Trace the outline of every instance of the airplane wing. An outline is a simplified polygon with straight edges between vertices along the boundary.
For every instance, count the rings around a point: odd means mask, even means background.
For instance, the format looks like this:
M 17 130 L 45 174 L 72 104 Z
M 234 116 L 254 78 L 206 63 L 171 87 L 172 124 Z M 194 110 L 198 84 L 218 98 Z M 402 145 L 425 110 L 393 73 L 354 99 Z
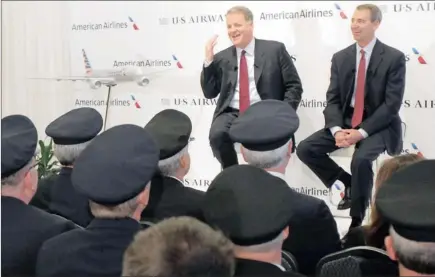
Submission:
M 82 76 L 61 76 L 59 77 L 38 77 L 28 78 L 31 79 L 52 80 L 61 81 L 98 81 L 102 83 L 103 84 L 107 84 L 115 82 L 113 78 L 104 77 L 98 78 L 94 77 Z

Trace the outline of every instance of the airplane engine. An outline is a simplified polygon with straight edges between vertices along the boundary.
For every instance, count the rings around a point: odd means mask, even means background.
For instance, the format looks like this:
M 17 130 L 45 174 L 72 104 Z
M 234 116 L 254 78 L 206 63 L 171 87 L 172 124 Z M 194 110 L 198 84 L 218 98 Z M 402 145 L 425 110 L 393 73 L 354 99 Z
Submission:
M 140 86 L 144 86 L 148 85 L 150 81 L 149 80 L 149 79 L 145 77 L 142 77 L 137 80 L 137 84 Z
M 96 80 L 88 80 L 88 82 L 91 88 L 93 89 L 97 89 L 101 87 L 102 83 L 100 81 Z

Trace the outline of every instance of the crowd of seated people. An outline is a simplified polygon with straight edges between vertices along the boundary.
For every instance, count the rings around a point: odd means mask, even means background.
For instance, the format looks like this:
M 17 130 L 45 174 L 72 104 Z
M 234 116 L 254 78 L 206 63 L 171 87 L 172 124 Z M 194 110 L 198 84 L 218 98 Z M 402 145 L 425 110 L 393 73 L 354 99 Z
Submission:
M 103 121 L 100 114 L 93 108 L 80 108 L 69 111 L 48 125 L 44 133 L 54 140 L 54 155 L 62 166 L 58 174 L 39 180 L 36 162 L 38 133 L 32 120 L 23 115 L 8 115 L 1 120 L 2 216 L 2 276 L 151 276 L 155 277 L 244 276 L 311 276 L 324 274 L 319 265 L 331 266 L 323 261 L 339 253 L 341 257 L 357 252 L 347 251 L 362 246 L 372 246 L 396 267 L 390 274 L 404 276 L 435 275 L 435 179 L 435 161 L 411 154 L 394 157 L 384 162 L 378 173 L 369 225 L 352 228 L 341 240 L 333 215 L 324 201 L 292 190 L 284 177 L 292 152 L 292 137 L 299 127 L 299 119 L 292 107 L 278 100 L 264 100 L 252 105 L 234 121 L 229 133 L 232 140 L 241 144 L 241 152 L 247 164 L 225 168 L 212 181 L 205 193 L 185 186 L 183 180 L 190 168 L 189 143 L 192 130 L 190 119 L 182 112 L 170 109 L 159 112 L 144 127 L 126 123 L 102 131 Z

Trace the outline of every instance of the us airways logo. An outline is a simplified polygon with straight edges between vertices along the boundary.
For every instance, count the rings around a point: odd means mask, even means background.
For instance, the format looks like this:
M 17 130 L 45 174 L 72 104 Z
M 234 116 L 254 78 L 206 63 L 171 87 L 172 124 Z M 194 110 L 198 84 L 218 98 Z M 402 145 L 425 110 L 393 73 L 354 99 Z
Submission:
M 100 31 L 104 30 L 123 29 L 131 28 L 133 30 L 138 31 L 139 27 L 132 17 L 128 16 L 127 19 L 129 20 L 121 21 L 111 21 L 97 22 L 93 22 L 77 24 L 72 24 L 71 30 L 74 31 Z
M 161 101 L 161 105 L 166 106 L 216 106 L 217 102 L 217 98 L 212 99 L 208 99 L 199 97 L 192 98 L 182 97 L 174 97 L 172 98 L 162 98 Z
M 413 47 L 412 50 L 412 55 L 409 54 L 405 55 L 405 58 L 408 63 L 412 58 L 410 57 L 415 57 L 417 59 L 418 63 L 422 65 L 426 65 L 428 63 L 423 55 L 417 48 Z
M 419 2 L 394 4 L 393 7 L 393 12 L 399 13 L 418 12 L 435 12 L 435 1 L 425 1 L 423 2 Z
M 202 14 L 200 15 L 183 16 L 167 17 L 159 18 L 159 24 L 162 25 L 175 25 L 196 24 L 207 24 L 224 22 L 225 20 L 225 16 L 221 14 Z

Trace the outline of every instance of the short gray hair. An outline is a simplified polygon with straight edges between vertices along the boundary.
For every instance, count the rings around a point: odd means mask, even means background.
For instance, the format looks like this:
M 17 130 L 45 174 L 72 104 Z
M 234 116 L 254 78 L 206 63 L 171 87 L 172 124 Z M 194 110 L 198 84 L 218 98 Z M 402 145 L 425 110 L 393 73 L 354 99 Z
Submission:
M 35 160 L 34 156 L 26 165 L 19 170 L 13 174 L 9 176 L 2 179 L 1 180 L 1 184 L 2 186 L 6 185 L 14 187 L 17 186 L 23 181 L 26 174 L 30 169 L 32 167 Z
M 276 149 L 268 151 L 256 151 L 250 150 L 242 146 L 243 150 L 244 157 L 246 162 L 251 165 L 259 168 L 266 169 L 280 166 L 285 160 L 288 153 L 289 144 L 293 141 L 290 140 L 282 146 Z
M 356 9 L 359 10 L 369 10 L 371 14 L 371 22 L 379 21 L 380 23 L 382 20 L 382 12 L 380 8 L 376 5 L 372 4 L 360 4 L 362 5 L 358 5 Z
M 253 22 L 254 17 L 252 11 L 248 8 L 244 6 L 234 6 L 227 11 L 226 15 L 236 13 L 242 13 L 244 16 L 246 21 L 249 22 Z
M 393 247 L 396 253 L 399 263 L 403 265 L 407 269 L 417 272 L 421 274 L 435 274 L 435 243 L 431 242 L 418 242 L 407 239 L 403 237 L 396 232 L 391 225 L 389 232 L 393 243 Z
M 261 253 L 268 252 L 276 250 L 281 250 L 284 239 L 284 234 L 282 231 L 277 237 L 270 241 L 257 245 L 246 246 L 242 246 L 234 245 L 236 251 L 238 250 L 251 253 Z
M 181 151 L 174 155 L 168 158 L 159 161 L 158 164 L 159 171 L 165 176 L 174 176 L 181 165 L 180 160 L 184 155 L 188 153 L 188 145 L 181 150 Z
M 54 146 L 53 151 L 54 155 L 62 165 L 72 165 L 81 153 L 88 145 L 91 142 L 89 141 L 86 142 L 78 144 L 66 145 L 54 144 Z

